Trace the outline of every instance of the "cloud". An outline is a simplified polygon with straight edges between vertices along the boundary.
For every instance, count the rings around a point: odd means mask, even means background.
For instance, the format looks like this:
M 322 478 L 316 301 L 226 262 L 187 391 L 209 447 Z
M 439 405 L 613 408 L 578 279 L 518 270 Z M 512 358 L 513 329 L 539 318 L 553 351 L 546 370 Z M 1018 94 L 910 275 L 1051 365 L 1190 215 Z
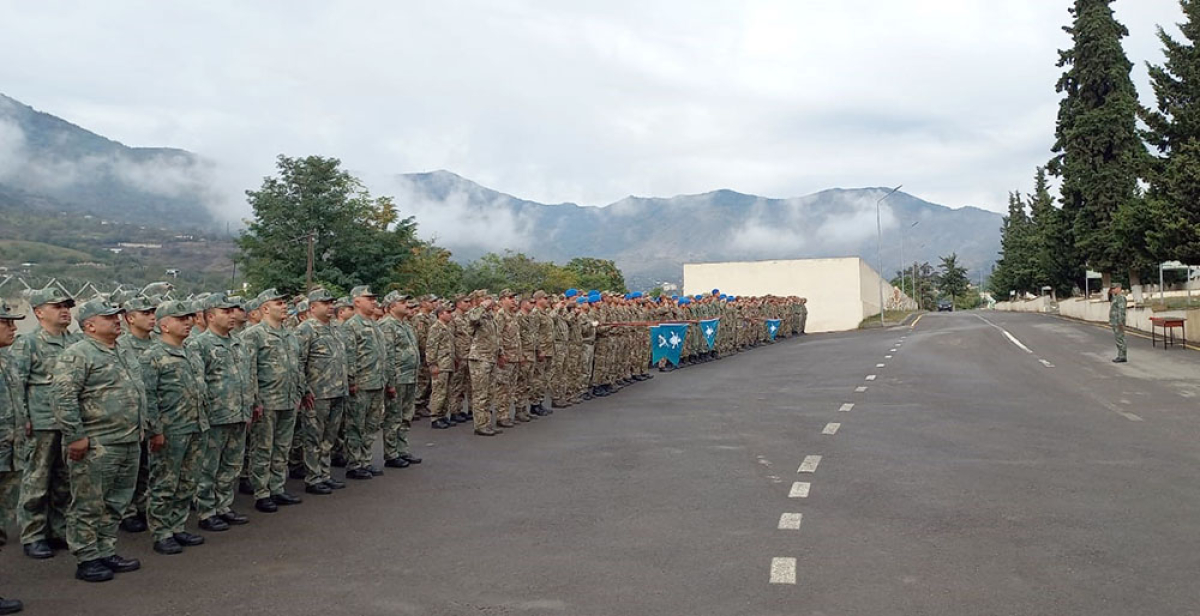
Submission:
M 0 116 L 0 181 L 5 181 L 17 173 L 24 159 L 25 143 L 24 133 L 16 123 Z
M 452 187 L 445 194 L 434 197 L 422 190 L 409 178 L 397 177 L 392 181 L 392 194 L 402 215 L 416 217 L 420 236 L 443 245 L 459 248 L 475 248 L 482 252 L 501 252 L 505 250 L 520 250 L 534 239 L 530 233 L 531 221 L 518 214 L 507 197 L 499 197 L 489 200 L 482 200 L 466 188 Z

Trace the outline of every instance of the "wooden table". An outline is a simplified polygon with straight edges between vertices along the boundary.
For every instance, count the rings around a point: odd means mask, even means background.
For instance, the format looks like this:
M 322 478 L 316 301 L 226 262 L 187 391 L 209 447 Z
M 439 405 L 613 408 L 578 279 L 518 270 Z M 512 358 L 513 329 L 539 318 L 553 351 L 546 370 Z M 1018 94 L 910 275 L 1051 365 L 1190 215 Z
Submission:
M 1163 330 L 1162 340 L 1164 344 L 1164 349 L 1181 344 L 1186 349 L 1186 334 L 1185 323 L 1186 319 L 1181 317 L 1150 317 L 1152 328 L 1152 346 L 1156 346 L 1157 340 L 1156 333 L 1160 326 Z M 1179 328 L 1181 332 L 1181 342 L 1177 341 L 1174 334 L 1175 328 Z

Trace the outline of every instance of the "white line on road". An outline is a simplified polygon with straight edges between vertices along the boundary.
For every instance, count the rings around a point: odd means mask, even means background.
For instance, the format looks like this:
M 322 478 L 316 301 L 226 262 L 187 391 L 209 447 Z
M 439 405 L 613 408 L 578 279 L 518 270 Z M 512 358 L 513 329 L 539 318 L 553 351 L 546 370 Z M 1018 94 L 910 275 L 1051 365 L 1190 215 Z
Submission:
M 845 403 L 838 409 L 840 413 L 841 412 L 849 412 L 854 408 L 855 404 L 853 403 Z
M 893 348 L 889 350 L 890 353 L 894 353 L 898 350 L 895 348 Z
M 891 355 L 885 355 L 885 359 L 891 359 L 894 357 Z
M 1117 410 L 1117 413 L 1128 419 L 1132 421 L 1139 422 L 1145 421 L 1142 417 L 1130 412 Z
M 814 473 L 822 459 L 822 456 L 818 455 L 807 455 L 796 472 L 801 473 Z
M 778 525 L 778 529 L 785 530 L 799 530 L 802 523 L 802 513 L 783 513 L 780 518 Z
M 866 386 L 858 386 L 860 387 L 856 387 L 855 392 L 860 393 L 867 391 L 868 387 Z
M 886 364 L 884 363 L 877 363 L 876 366 L 878 368 L 882 368 L 886 366 Z
M 987 324 L 1003 333 L 1012 343 L 1031 355 L 1033 352 L 1030 348 L 1026 346 L 1005 329 L 993 323 L 987 319 L 979 315 L 974 315 Z
M 872 374 L 866 376 L 865 380 L 869 381 L 873 381 L 876 380 L 876 375 Z
M 1048 361 L 1043 359 L 1039 359 L 1039 362 L 1041 363 L 1046 367 L 1051 368 L 1055 367 L 1053 366 L 1055 365 Z
M 796 584 L 796 558 L 774 557 L 771 562 L 770 584 Z
M 795 482 L 792 487 L 789 494 L 789 498 L 807 498 L 810 490 L 811 484 L 807 482 Z
M 839 423 L 828 423 L 826 427 L 823 429 L 822 434 L 828 435 L 832 435 L 836 434 L 841 424 Z

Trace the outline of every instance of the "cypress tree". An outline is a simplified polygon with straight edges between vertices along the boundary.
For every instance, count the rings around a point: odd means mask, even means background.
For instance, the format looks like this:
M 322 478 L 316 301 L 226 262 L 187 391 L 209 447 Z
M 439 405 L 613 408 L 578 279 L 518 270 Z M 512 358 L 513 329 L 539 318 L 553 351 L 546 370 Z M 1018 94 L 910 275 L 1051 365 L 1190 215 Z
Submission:
M 1064 224 L 1062 213 L 1055 205 L 1050 191 L 1045 167 L 1037 167 L 1035 174 L 1035 184 L 1034 191 L 1029 197 L 1030 216 L 1033 229 L 1031 247 L 1034 274 L 1033 281 L 1037 287 L 1048 286 L 1052 287 L 1058 297 L 1069 296 L 1072 292 L 1075 279 L 1081 277 L 1079 269 L 1070 258 L 1070 254 L 1064 252 L 1061 248 L 1069 243 L 1069 233 Z

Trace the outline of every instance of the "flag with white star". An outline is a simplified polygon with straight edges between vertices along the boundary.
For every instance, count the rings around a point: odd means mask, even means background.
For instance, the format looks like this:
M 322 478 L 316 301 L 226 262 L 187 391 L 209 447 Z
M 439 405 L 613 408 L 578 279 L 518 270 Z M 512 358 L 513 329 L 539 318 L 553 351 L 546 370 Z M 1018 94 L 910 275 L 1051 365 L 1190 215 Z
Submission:
M 699 321 L 699 328 L 704 337 L 708 350 L 711 350 L 714 346 L 719 326 L 720 318 L 715 318 L 713 319 Z

